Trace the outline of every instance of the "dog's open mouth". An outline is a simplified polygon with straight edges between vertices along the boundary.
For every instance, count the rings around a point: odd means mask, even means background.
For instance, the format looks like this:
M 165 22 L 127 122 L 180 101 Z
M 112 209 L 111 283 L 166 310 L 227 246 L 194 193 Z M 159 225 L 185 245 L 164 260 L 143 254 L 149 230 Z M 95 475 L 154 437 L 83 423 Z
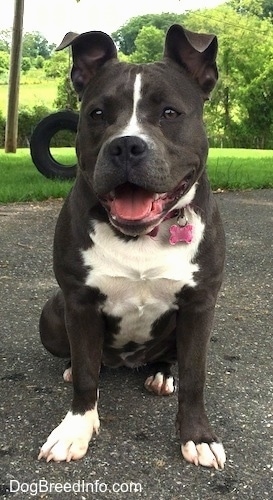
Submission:
M 188 175 L 173 191 L 164 193 L 154 193 L 134 184 L 129 183 L 125 183 L 119 186 L 105 196 L 100 197 L 100 201 L 107 210 L 111 223 L 123 233 L 134 236 L 142 234 L 146 234 L 153 230 L 165 217 L 170 210 L 175 206 L 177 202 L 185 193 L 188 189 L 191 183 L 192 175 Z

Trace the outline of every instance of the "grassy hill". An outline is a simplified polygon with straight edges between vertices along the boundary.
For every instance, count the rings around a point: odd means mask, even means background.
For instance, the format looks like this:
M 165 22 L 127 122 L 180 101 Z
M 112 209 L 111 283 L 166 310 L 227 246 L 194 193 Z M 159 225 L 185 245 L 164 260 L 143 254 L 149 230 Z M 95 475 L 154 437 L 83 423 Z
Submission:
M 58 79 L 46 79 L 42 70 L 31 70 L 26 76 L 22 76 L 20 82 L 19 107 L 27 106 L 31 108 L 36 105 L 44 105 L 50 109 L 54 109 L 54 101 L 57 95 L 57 91 Z M 4 116 L 6 115 L 8 95 L 8 84 L 0 83 L 0 112 L 2 112 Z

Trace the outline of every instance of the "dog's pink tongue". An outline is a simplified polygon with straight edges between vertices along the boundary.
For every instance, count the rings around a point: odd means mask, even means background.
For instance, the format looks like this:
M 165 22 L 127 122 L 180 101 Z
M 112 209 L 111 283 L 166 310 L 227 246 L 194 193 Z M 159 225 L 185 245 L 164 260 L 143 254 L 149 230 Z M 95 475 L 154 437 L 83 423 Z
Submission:
M 142 188 L 127 184 L 118 187 L 115 192 L 115 198 L 112 205 L 112 211 L 113 215 L 117 216 L 122 219 L 131 220 L 141 220 L 148 216 L 152 209 L 153 199 L 153 195 L 147 191 Z

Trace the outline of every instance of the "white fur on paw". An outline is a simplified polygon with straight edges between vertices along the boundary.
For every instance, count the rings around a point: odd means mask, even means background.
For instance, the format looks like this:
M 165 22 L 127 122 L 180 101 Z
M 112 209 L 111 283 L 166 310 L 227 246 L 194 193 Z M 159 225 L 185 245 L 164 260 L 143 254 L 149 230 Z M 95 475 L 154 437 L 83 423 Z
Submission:
M 155 375 L 149 376 L 146 380 L 144 384 L 145 388 L 150 392 L 152 392 L 158 395 L 169 395 L 173 393 L 175 389 L 174 384 L 174 380 L 173 376 L 165 377 L 162 372 L 159 372 Z
M 209 444 L 205 443 L 201 443 L 196 445 L 193 441 L 188 441 L 186 444 L 181 446 L 182 455 L 187 461 L 196 465 L 200 465 L 208 467 L 213 467 L 216 469 L 221 468 L 223 470 L 226 459 L 225 452 L 222 443 L 213 442 Z
M 73 414 L 70 410 L 57 428 L 53 430 L 39 452 L 38 460 L 45 458 L 47 462 L 52 460 L 57 462 L 62 461 L 70 462 L 72 460 L 77 460 L 83 457 L 87 451 L 89 442 L 94 432 L 98 435 L 100 423 L 96 406 L 95 409 L 87 411 L 84 415 L 77 414 Z
M 63 378 L 65 382 L 69 382 L 69 383 L 73 381 L 72 374 L 72 367 L 70 367 L 66 369 L 63 374 Z

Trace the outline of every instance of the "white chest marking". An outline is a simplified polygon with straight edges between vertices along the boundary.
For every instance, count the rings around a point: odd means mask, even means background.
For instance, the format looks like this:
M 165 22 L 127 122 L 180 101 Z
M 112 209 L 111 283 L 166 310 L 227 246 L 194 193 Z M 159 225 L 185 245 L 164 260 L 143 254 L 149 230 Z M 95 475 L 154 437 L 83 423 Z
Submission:
M 170 225 L 174 223 L 172 219 L 162 223 L 156 238 L 145 236 L 126 242 L 114 235 L 110 226 L 106 223 L 96 222 L 94 232 L 89 234 L 94 244 L 91 248 L 82 252 L 83 263 L 90 269 L 86 279 L 86 285 L 97 288 L 108 297 L 102 306 L 102 312 L 121 318 L 120 325 L 120 332 L 116 337 L 114 347 L 120 348 L 132 340 L 140 345 L 150 339 L 151 326 L 161 315 L 171 309 L 176 309 L 175 296 L 185 285 L 196 287 L 195 273 L 199 270 L 198 264 L 193 263 L 204 231 L 204 225 L 199 216 L 191 209 L 187 209 L 188 222 L 194 225 L 194 235 L 191 244 L 181 243 L 171 247 L 168 240 Z

